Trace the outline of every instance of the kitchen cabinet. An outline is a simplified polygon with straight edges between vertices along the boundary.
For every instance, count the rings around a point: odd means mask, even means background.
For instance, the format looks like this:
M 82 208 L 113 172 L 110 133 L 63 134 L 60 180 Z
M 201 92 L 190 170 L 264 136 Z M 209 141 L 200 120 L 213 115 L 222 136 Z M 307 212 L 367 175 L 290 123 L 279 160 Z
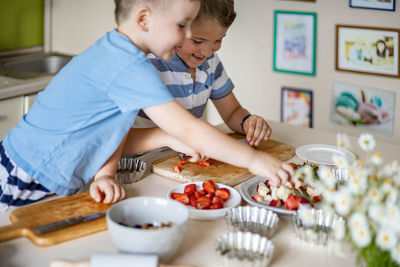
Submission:
M 19 97 L 15 97 L 3 100 L 0 100 L 0 141 L 11 129 L 11 128 L 15 126 L 21 118 L 23 114 L 24 108 L 24 96 L 17 96 Z

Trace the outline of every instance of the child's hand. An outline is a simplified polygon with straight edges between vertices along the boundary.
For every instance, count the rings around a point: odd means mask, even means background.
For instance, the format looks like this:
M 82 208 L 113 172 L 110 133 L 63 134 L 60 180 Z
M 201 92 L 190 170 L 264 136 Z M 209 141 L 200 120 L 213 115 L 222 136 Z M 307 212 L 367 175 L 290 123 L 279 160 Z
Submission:
M 126 198 L 127 195 L 126 190 L 122 185 L 117 182 L 113 176 L 107 175 L 96 177 L 92 184 L 90 186 L 90 194 L 93 199 L 97 202 L 102 202 L 106 204 L 114 203 L 122 199 Z
M 243 128 L 246 134 L 246 139 L 248 143 L 252 146 L 254 146 L 252 145 L 258 146 L 262 140 L 263 140 L 267 141 L 271 135 L 272 133 L 271 129 L 268 123 L 261 117 L 256 115 L 252 115 L 243 123 Z
M 273 185 L 278 185 L 284 183 L 289 180 L 290 177 L 294 175 L 294 170 L 292 166 L 287 163 L 281 161 L 276 157 L 264 152 L 258 151 L 254 151 L 254 159 L 249 169 L 252 173 L 269 179 Z

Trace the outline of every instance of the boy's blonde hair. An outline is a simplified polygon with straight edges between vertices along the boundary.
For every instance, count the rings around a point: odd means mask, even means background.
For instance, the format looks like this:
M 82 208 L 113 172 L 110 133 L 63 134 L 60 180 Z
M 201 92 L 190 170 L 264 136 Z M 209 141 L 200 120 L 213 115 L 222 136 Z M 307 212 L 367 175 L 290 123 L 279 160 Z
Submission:
M 115 13 L 114 11 L 116 23 L 119 24 L 126 20 L 129 16 L 132 11 L 133 7 L 137 4 L 147 4 L 154 8 L 158 9 L 159 8 L 166 8 L 170 4 L 171 0 L 114 0 L 115 4 Z M 192 1 L 203 1 L 201 0 L 189 0 Z
M 234 0 L 201 0 L 201 6 L 198 14 L 195 21 L 200 21 L 204 19 L 211 19 L 209 18 L 215 19 L 223 26 L 227 28 L 231 26 L 236 17 L 236 14 L 234 10 Z

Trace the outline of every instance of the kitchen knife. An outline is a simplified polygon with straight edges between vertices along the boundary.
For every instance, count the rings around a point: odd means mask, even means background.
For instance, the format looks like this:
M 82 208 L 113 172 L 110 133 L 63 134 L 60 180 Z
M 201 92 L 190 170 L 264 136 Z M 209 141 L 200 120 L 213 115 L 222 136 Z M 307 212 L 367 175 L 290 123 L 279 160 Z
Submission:
M 100 217 L 105 216 L 106 212 L 102 212 L 98 213 L 86 216 L 78 216 L 66 219 L 43 225 L 35 227 L 34 232 L 36 233 L 35 234 L 39 235 L 52 231 L 60 229 L 65 227 L 70 226 L 84 222 L 90 221 Z

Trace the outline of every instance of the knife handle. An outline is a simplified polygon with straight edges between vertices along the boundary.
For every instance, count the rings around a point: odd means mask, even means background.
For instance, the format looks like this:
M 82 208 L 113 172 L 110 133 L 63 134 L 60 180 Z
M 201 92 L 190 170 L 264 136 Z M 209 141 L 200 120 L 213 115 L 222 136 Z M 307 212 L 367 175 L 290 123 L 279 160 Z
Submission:
M 76 216 L 78 217 L 75 217 L 56 222 L 43 225 L 36 227 L 34 231 L 36 233 L 35 234 L 39 235 L 52 231 L 69 226 L 71 226 L 79 223 L 83 221 L 85 219 L 81 216 Z

